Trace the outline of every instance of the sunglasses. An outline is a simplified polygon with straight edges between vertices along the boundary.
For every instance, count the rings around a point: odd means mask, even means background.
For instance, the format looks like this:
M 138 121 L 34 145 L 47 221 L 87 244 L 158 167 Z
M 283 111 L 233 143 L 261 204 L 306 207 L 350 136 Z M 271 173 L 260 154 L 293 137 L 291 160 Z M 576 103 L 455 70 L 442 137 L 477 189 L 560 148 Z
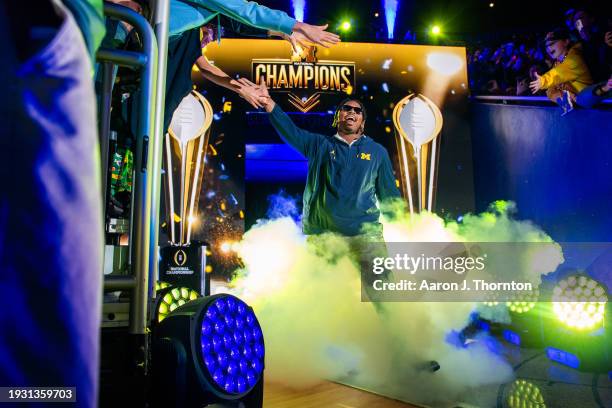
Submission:
M 364 110 L 360 107 L 355 107 L 350 105 L 346 105 L 346 104 L 341 106 L 341 110 L 344 112 L 350 112 L 351 110 L 355 112 L 356 114 L 361 115 L 363 111 Z

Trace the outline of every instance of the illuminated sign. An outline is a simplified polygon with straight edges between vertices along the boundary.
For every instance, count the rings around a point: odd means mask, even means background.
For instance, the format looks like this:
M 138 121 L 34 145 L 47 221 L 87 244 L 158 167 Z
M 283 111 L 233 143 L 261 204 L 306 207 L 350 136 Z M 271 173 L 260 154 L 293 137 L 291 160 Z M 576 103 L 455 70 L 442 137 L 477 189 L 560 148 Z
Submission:
M 289 103 L 303 112 L 307 112 L 319 103 L 320 93 L 351 93 L 356 86 L 355 62 L 316 60 L 316 47 L 306 50 L 305 57 L 293 57 L 289 59 L 252 59 L 252 77 L 254 82 L 259 84 L 263 79 L 271 92 L 289 92 Z M 296 95 L 296 91 L 301 95 Z

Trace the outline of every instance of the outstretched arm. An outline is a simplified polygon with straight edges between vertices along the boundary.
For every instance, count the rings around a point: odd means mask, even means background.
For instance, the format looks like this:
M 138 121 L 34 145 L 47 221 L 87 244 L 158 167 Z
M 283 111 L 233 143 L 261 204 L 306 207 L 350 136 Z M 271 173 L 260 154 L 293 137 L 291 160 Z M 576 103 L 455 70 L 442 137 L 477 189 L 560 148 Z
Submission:
M 272 99 L 269 94 L 265 81 L 262 81 L 259 87 L 264 105 L 265 110 L 269 113 L 270 120 L 272 125 L 276 130 L 283 141 L 291 146 L 306 158 L 314 156 L 317 148 L 325 137 L 322 135 L 310 132 L 297 127 L 291 119 Z M 251 82 L 243 78 L 240 82 Z
M 190 2 L 210 10 L 214 11 L 248 25 L 262 29 L 277 31 L 290 35 L 295 31 L 305 36 L 308 41 L 327 47 L 340 41 L 339 35 L 325 31 L 328 25 L 320 26 L 316 26 L 300 22 L 289 16 L 285 12 L 269 8 L 252 1 L 240 0 L 190 0 Z
M 312 42 L 307 39 L 304 35 L 296 31 L 295 31 L 290 35 L 279 31 L 269 30 L 265 30 L 254 27 L 229 18 L 223 17 L 221 26 L 229 28 L 234 33 L 249 37 L 259 38 L 274 37 L 278 37 L 290 43 L 291 46 L 294 53 L 301 53 L 302 49 L 312 45 Z
M 261 108 L 265 99 L 260 99 L 260 91 L 258 87 L 245 84 L 233 79 L 219 68 L 211 64 L 204 56 L 200 56 L 196 61 L 196 64 L 203 76 L 208 80 L 218 85 L 231 90 L 237 93 L 255 108 Z

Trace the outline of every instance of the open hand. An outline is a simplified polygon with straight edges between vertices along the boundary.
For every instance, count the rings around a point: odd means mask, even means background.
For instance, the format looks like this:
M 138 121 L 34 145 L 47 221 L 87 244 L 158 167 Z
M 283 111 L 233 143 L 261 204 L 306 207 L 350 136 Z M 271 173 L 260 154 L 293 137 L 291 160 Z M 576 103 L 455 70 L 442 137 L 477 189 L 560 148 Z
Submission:
M 290 35 L 280 32 L 274 31 L 270 31 L 268 35 L 279 37 L 290 43 L 294 54 L 301 54 L 303 49 L 308 47 L 313 44 L 305 38 L 303 34 L 296 32 L 294 32 Z
M 320 45 L 326 48 L 339 42 L 340 42 L 340 38 L 337 34 L 325 31 L 328 27 L 328 24 L 321 26 L 317 26 L 299 22 L 297 22 L 293 28 L 293 33 L 297 33 L 299 37 L 295 38 L 297 42 L 310 42 L 314 44 Z
M 541 78 L 539 74 L 536 72 L 534 72 L 534 75 L 536 79 L 534 81 L 530 82 L 529 86 L 530 88 L 532 93 L 534 94 L 541 90 L 542 88 Z
M 242 85 L 247 86 L 256 87 L 258 94 L 258 99 L 261 104 L 267 112 L 271 112 L 275 106 L 275 101 L 271 98 L 265 81 L 262 77 L 260 84 L 256 85 L 252 82 L 245 78 L 242 78 L 238 80 Z
M 302 49 L 310 47 L 313 43 L 308 40 L 302 33 L 298 32 L 294 32 L 290 35 L 288 40 L 291 44 L 293 48 L 295 53 L 301 53 Z
M 238 88 L 236 90 L 239 95 L 255 108 L 260 108 L 264 106 L 267 101 L 265 97 L 262 94 L 260 87 L 245 78 L 241 78 L 237 80 L 232 80 L 232 84 Z

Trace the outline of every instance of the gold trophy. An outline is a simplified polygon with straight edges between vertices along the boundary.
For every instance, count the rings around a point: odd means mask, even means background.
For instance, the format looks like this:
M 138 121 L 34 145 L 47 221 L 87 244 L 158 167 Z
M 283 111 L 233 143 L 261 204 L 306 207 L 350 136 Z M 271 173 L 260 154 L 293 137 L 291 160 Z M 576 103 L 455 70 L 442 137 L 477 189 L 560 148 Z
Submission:
M 195 91 L 191 91 L 181 102 L 175 111 L 165 140 L 163 158 L 164 158 L 165 204 L 169 238 L 172 245 L 188 245 L 191 240 L 192 226 L 196 217 L 205 164 L 205 158 L 213 116 L 212 107 L 202 95 Z
M 425 210 L 432 211 L 434 207 L 438 161 L 440 146 L 440 132 L 443 122 L 442 115 L 438 107 L 428 98 L 420 94 L 410 94 L 397 103 L 393 112 L 393 120 L 401 174 L 401 190 L 404 197 L 408 202 L 411 214 Z

